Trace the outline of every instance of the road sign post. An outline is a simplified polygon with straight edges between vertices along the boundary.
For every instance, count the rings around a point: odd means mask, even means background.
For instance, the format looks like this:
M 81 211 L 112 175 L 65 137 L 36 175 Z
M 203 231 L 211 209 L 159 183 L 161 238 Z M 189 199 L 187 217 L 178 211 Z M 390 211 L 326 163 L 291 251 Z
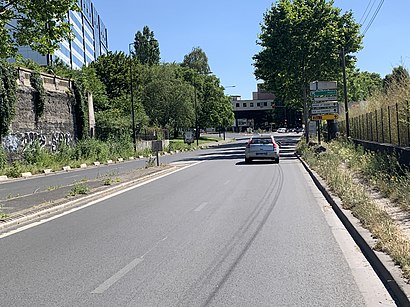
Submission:
M 327 120 L 328 128 L 328 140 L 335 138 L 336 125 L 335 121 L 338 117 L 339 109 L 339 105 L 337 99 L 337 81 L 315 81 L 310 83 L 311 96 L 313 97 L 314 102 L 311 107 L 311 121 L 317 121 L 318 127 L 320 127 L 320 120 Z M 320 135 L 318 135 L 318 139 L 320 140 Z

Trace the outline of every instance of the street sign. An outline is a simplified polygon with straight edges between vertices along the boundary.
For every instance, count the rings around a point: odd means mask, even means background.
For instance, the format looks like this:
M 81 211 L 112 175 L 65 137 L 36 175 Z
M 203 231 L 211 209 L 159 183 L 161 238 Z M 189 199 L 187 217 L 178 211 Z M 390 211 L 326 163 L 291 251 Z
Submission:
M 312 116 L 313 114 L 316 115 L 333 114 L 337 114 L 338 112 L 338 108 L 333 108 L 329 109 L 312 109 L 311 112 Z
M 337 96 L 337 90 L 333 89 L 329 90 L 319 90 L 313 91 L 311 92 L 312 96 L 316 97 L 327 96 L 325 97 L 332 96 Z
M 336 101 L 337 99 L 337 97 L 335 96 L 325 96 L 323 97 L 314 97 L 314 101 L 316 102 L 325 101 Z
M 312 121 L 323 120 L 333 120 L 338 118 L 338 114 L 327 114 L 323 115 L 312 115 L 311 118 Z
M 331 101 L 327 102 L 312 103 L 311 114 L 314 115 L 320 115 L 331 114 L 335 114 L 339 113 L 339 105 L 337 101 Z
M 325 90 L 332 89 L 337 89 L 337 81 L 315 81 L 310 83 L 310 89 L 311 91 L 320 90 L 327 89 Z
M 331 101 L 329 102 L 313 103 L 312 104 L 312 109 L 315 108 L 329 108 L 338 107 L 338 102 L 336 101 Z

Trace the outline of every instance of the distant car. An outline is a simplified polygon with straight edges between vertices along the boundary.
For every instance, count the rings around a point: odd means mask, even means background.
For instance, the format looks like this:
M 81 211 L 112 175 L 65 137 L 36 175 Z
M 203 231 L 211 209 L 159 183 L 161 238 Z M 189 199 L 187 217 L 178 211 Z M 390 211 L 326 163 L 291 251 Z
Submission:
M 279 144 L 277 143 L 272 135 L 260 135 L 256 136 L 252 136 L 249 140 L 245 148 L 245 163 L 249 163 L 253 160 L 267 160 L 265 159 L 273 160 L 275 163 L 279 163 L 280 153 Z
M 286 133 L 287 131 L 287 129 L 285 128 L 278 128 L 277 131 L 279 133 Z
M 295 132 L 299 133 L 303 133 L 304 131 L 305 130 L 301 127 L 297 127 L 299 128 L 296 128 Z

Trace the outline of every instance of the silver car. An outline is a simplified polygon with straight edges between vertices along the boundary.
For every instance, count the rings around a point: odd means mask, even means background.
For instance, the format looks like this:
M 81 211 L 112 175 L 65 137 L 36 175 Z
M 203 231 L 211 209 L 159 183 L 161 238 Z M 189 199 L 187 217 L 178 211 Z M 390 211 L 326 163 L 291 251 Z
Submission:
M 257 136 L 252 136 L 249 140 L 245 148 L 245 163 L 251 162 L 252 160 L 267 159 L 273 160 L 275 163 L 279 163 L 280 153 L 279 144 L 275 142 L 273 135 L 259 135 Z

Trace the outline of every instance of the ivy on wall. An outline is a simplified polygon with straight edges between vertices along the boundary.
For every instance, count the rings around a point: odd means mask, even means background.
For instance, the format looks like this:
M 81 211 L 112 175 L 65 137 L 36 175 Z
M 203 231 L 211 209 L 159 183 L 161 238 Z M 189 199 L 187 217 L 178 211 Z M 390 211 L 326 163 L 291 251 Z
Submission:
M 85 93 L 85 87 L 82 80 L 80 78 L 73 81 L 73 88 L 74 92 L 75 102 L 74 108 L 77 126 L 77 134 L 79 139 L 84 139 L 88 134 L 88 104 L 87 97 Z
M 4 61 L 0 61 L 0 138 L 6 136 L 9 129 L 11 123 L 15 115 L 15 108 L 17 97 L 17 85 L 16 81 L 17 77 L 17 72 L 13 65 Z
M 35 89 L 34 98 L 34 104 L 35 118 L 36 124 L 38 123 L 38 119 L 43 115 L 46 97 L 46 95 L 42 79 L 40 73 L 36 71 L 31 72 L 30 80 L 31 86 Z

